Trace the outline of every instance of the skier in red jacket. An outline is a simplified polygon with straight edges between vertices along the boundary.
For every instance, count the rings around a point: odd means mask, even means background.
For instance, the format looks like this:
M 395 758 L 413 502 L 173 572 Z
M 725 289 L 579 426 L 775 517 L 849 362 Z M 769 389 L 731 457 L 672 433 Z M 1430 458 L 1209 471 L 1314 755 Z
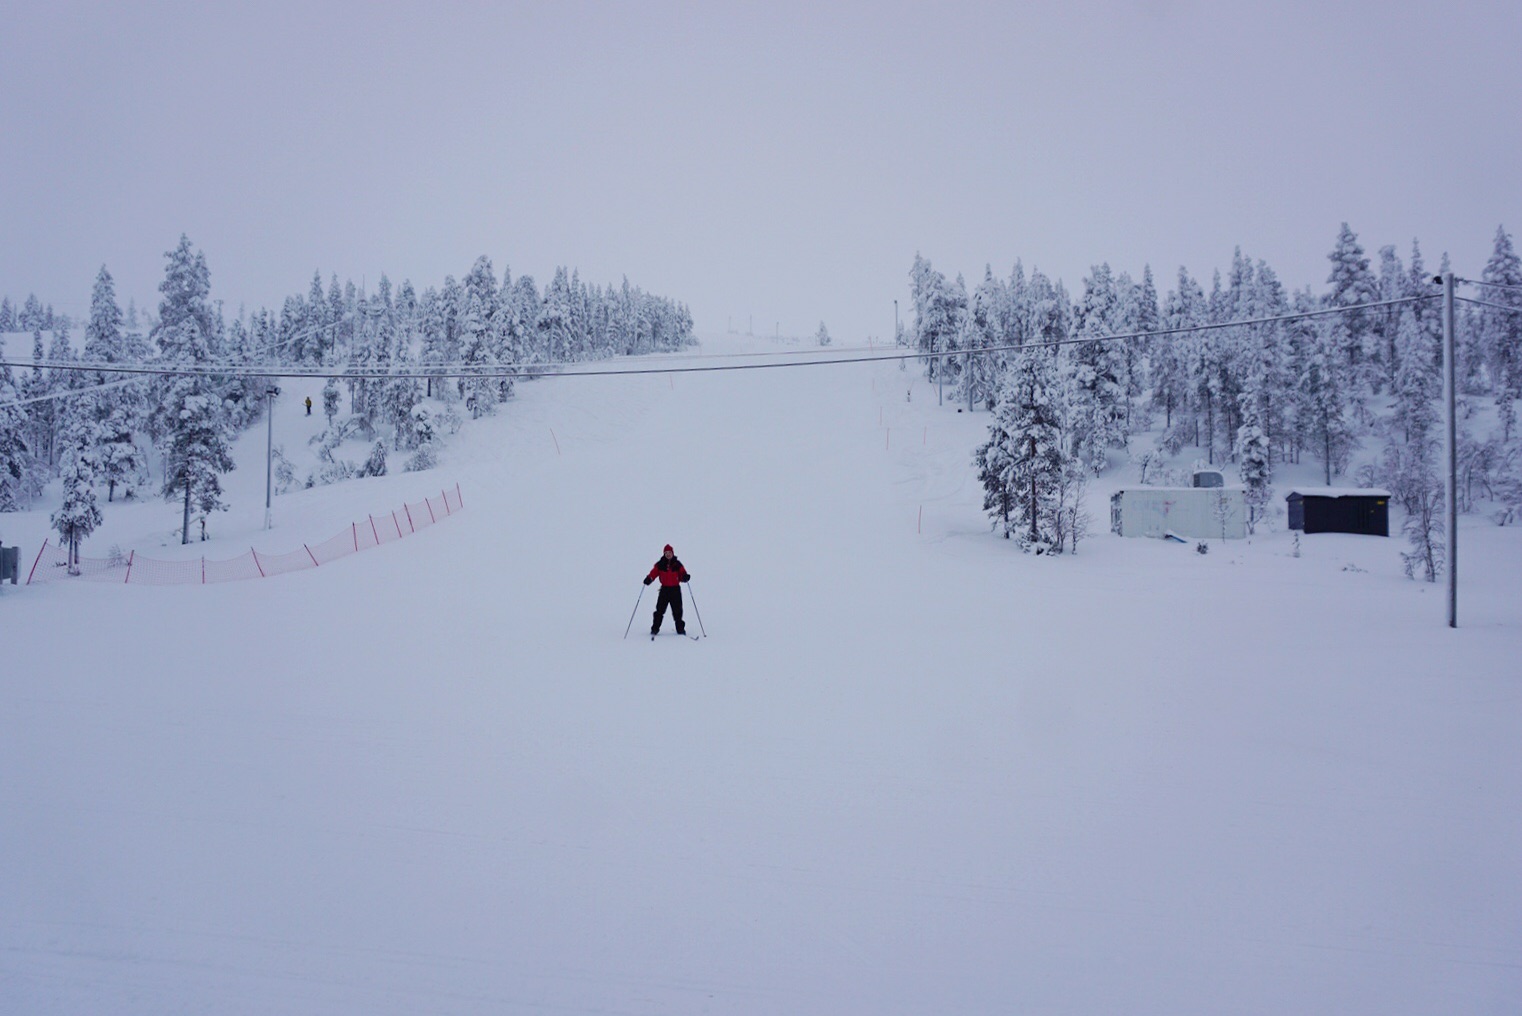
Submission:
M 644 580 L 646 586 L 659 579 L 660 587 L 652 624 L 651 636 L 658 634 L 668 605 L 670 606 L 677 633 L 685 636 L 685 626 L 683 618 L 683 602 L 679 583 L 690 581 L 690 575 L 674 553 L 672 546 L 668 544 L 663 548 L 663 555 L 652 568 Z

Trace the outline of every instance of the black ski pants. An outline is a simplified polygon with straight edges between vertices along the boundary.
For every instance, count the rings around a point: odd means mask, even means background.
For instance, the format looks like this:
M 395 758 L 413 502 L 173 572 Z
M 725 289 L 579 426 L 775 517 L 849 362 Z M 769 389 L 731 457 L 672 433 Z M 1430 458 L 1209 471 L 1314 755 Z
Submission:
M 685 626 L 683 618 L 683 601 L 679 585 L 661 586 L 659 590 L 651 630 L 652 634 L 659 633 L 666 609 L 670 607 L 673 619 L 678 633 L 685 633 Z

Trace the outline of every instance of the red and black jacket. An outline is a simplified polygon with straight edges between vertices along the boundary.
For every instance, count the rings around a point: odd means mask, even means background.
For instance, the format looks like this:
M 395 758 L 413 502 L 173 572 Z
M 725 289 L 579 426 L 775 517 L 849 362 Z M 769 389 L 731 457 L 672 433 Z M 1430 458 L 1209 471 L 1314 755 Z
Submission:
M 644 584 L 648 584 L 657 579 L 662 587 L 670 587 L 675 586 L 684 581 L 688 581 L 690 577 L 680 560 L 674 556 L 668 560 L 663 557 L 658 560 L 647 576 Z

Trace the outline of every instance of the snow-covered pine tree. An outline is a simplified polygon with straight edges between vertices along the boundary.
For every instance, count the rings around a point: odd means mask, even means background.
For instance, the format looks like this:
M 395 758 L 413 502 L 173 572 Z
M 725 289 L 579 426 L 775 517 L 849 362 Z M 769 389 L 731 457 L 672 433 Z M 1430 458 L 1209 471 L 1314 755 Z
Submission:
M 1191 407 L 1195 388 L 1188 369 L 1195 360 L 1190 354 L 1197 337 L 1183 330 L 1205 322 L 1206 316 L 1205 296 L 1199 284 L 1181 265 L 1175 288 L 1168 293 L 1163 306 L 1161 326 L 1170 332 L 1152 340 L 1152 403 L 1163 408 L 1165 420 L 1161 443 L 1177 451 L 1185 442 L 1179 427 L 1187 426 L 1194 429 Z
M 373 447 L 369 456 L 360 471 L 359 475 L 377 477 L 387 475 L 386 449 L 384 441 L 377 441 Z
M 301 339 L 292 342 L 289 348 L 291 357 L 298 362 L 316 364 L 323 363 L 333 342 L 332 321 L 330 317 L 330 307 L 325 296 L 320 270 L 314 268 L 314 273 L 305 302 L 301 307 L 301 314 L 296 324 Z
M 1329 258 L 1331 270 L 1327 280 L 1331 287 L 1324 300 L 1327 307 L 1347 307 L 1380 301 L 1380 294 L 1377 280 L 1371 269 L 1369 260 L 1349 225 L 1344 222 Z M 1378 379 L 1377 364 L 1372 364 L 1365 347 L 1375 315 L 1370 310 L 1357 310 L 1336 316 L 1338 326 L 1335 336 L 1341 361 L 1337 366 L 1348 369 L 1349 393 L 1361 397 L 1365 391 L 1370 391 Z
M 207 518 L 212 511 L 225 510 L 220 475 L 235 468 L 229 449 L 220 400 L 191 376 L 176 376 L 172 381 L 168 400 L 174 412 L 165 450 L 165 479 L 161 492 L 166 499 L 183 498 L 182 544 L 189 542 L 192 506 Z
M 324 356 L 334 362 L 340 361 L 347 355 L 351 339 L 353 323 L 349 305 L 345 302 L 344 293 L 336 273 L 331 273 L 327 297 L 326 325 L 328 329 L 324 346 Z
M 1093 267 L 1085 282 L 1084 295 L 1077 308 L 1077 338 L 1094 337 L 1095 341 L 1080 342 L 1072 348 L 1074 391 L 1070 409 L 1072 453 L 1096 475 L 1106 466 L 1110 447 L 1124 446 L 1128 436 L 1125 429 L 1125 339 L 1099 340 L 1103 337 L 1125 333 L 1120 296 L 1112 271 L 1107 263 Z
M 182 543 L 189 543 L 191 508 L 196 505 L 205 514 L 222 507 L 220 476 L 234 467 L 229 451 L 226 418 L 212 379 L 197 373 L 170 375 L 155 385 L 155 405 L 150 425 L 164 442 L 165 472 L 162 494 L 167 499 L 183 498 Z M 177 247 L 166 254 L 166 277 L 159 287 L 163 297 L 153 335 L 165 364 L 190 367 L 210 362 L 217 331 L 209 298 L 209 272 L 203 255 L 196 251 L 183 234 Z
M 1012 357 L 1000 387 L 987 442 L 976 451 L 974 458 L 985 493 L 984 509 L 1006 538 L 1016 535 L 1027 549 L 1048 543 L 1054 520 L 1045 514 L 1051 506 L 1065 464 L 1057 403 L 1055 354 L 1050 348 L 1032 347 L 1021 350 Z M 1050 527 L 1043 533 L 1043 523 Z
M 1325 481 L 1329 486 L 1333 475 L 1342 471 L 1356 442 L 1352 427 L 1345 417 L 1348 384 L 1340 350 L 1335 345 L 1341 329 L 1321 318 L 1315 331 L 1315 338 L 1307 354 L 1304 373 L 1301 378 L 1299 413 L 1304 421 L 1311 450 L 1323 461 Z
M 1320 325 L 1315 318 L 1302 317 L 1286 323 L 1284 327 L 1287 350 L 1286 393 L 1282 400 L 1286 418 L 1282 438 L 1285 443 L 1284 457 L 1286 461 L 1298 464 L 1304 451 L 1312 446 L 1310 435 L 1310 403 L 1302 382 L 1309 372 L 1313 351 L 1320 345 Z M 1320 309 L 1320 302 L 1310 287 L 1306 286 L 1292 295 L 1291 308 L 1294 314 L 1307 314 Z
M 166 275 L 159 288 L 163 295 L 159 307 L 159 319 L 149 336 L 158 349 L 158 359 L 167 366 L 192 366 L 209 362 L 212 356 L 210 292 L 209 273 L 204 258 L 195 251 L 187 237 L 183 233 L 177 247 L 166 254 Z M 178 377 L 168 376 L 151 382 L 149 430 L 155 441 L 163 440 L 174 425 L 179 409 L 171 405 L 169 397 L 172 391 L 182 396 L 187 389 L 176 384 Z M 210 388 L 206 379 L 198 379 L 198 388 Z
M 368 436 L 374 428 L 376 406 L 375 392 L 379 385 L 372 375 L 388 354 L 381 352 L 386 340 L 381 318 L 387 313 L 380 302 L 363 299 L 356 303 L 352 344 L 345 370 L 346 384 L 350 397 L 350 413 L 358 422 L 361 430 Z
M 1413 304 L 1402 308 L 1397 329 L 1396 357 L 1399 367 L 1393 385 L 1392 428 L 1400 433 L 1402 441 L 1407 444 L 1424 444 L 1431 437 L 1437 418 L 1437 402 L 1442 392 L 1442 377 L 1434 359 L 1433 343 L 1418 321 Z
M 561 363 L 571 361 L 576 344 L 573 327 L 572 306 L 572 295 L 569 277 L 564 267 L 558 267 L 544 293 L 538 320 L 539 346 L 547 362 Z
M 979 405 L 991 410 L 997 402 L 998 384 L 1005 358 L 998 354 L 983 352 L 1006 344 L 1002 331 L 1003 306 L 1007 301 L 1003 283 L 992 275 L 991 266 L 985 266 L 985 278 L 971 294 L 967 312 L 964 316 L 959 344 L 968 351 L 962 374 L 960 395 L 966 399 L 970 410 Z
M 73 362 L 76 358 L 73 351 L 68 328 L 68 319 L 61 315 L 56 317 L 47 354 L 48 362 L 58 364 Z M 42 404 L 47 407 L 45 414 L 49 422 L 43 450 L 46 460 L 50 466 L 58 461 L 64 415 L 57 401 Z M 57 393 L 81 388 L 85 382 L 84 375 L 77 371 L 52 368 L 46 371 L 46 392 Z
M 29 293 L 18 317 L 18 331 L 27 331 L 40 330 L 47 327 L 46 315 L 40 302 L 34 293 Z
M 372 331 L 372 342 L 369 366 L 376 374 L 385 375 L 391 372 L 400 338 L 389 279 L 382 273 L 375 298 L 371 301 Z M 387 401 L 389 379 L 377 376 L 367 384 L 366 418 L 376 427 L 388 422 L 390 417 Z
M 67 401 L 63 416 L 60 455 L 61 505 L 50 517 L 52 526 L 67 549 L 68 571 L 74 575 L 79 574 L 80 545 L 103 521 L 94 488 L 99 465 L 97 454 L 99 435 L 95 417 L 98 410 L 90 396 L 77 396 Z
M 545 351 L 539 344 L 539 320 L 541 302 L 535 281 L 531 275 L 520 275 L 512 286 L 513 315 L 508 324 L 512 330 L 513 363 L 545 363 Z M 650 332 L 642 317 L 642 309 L 637 303 L 631 320 L 635 321 L 636 333 L 632 345 L 635 352 L 651 351 L 646 345 Z
M 496 309 L 498 301 L 497 285 L 493 266 L 489 256 L 480 255 L 464 278 L 463 283 L 466 299 L 474 297 L 482 313 L 484 322 L 489 322 Z
M 398 449 L 411 446 L 412 438 L 411 426 L 412 412 L 422 396 L 421 387 L 416 378 L 410 375 L 415 374 L 418 366 L 412 353 L 412 342 L 405 341 L 398 345 L 397 355 L 393 362 L 393 376 L 387 381 L 384 394 L 384 418 L 394 429 L 394 446 Z
M 0 299 L 0 333 L 12 332 L 18 330 L 15 310 L 8 296 Z
M 1289 427 L 1295 382 L 1291 336 L 1283 322 L 1254 326 L 1246 383 L 1254 393 L 1259 405 L 1259 424 L 1264 434 L 1271 464 L 1276 444 L 1283 445 Z M 1259 260 L 1256 267 L 1252 308 L 1255 318 L 1286 316 L 1290 310 L 1288 295 L 1277 276 L 1264 260 Z
M 997 316 L 1001 345 L 1012 346 L 1023 345 L 1030 341 L 1030 330 L 1032 322 L 1032 292 L 1022 262 L 1017 258 L 1004 288 Z M 999 376 L 1003 375 L 1003 369 L 1009 359 L 1008 355 L 1000 357 Z
M 1398 333 L 1402 306 L 1390 306 L 1379 309 L 1373 313 L 1372 335 L 1377 337 L 1370 351 L 1379 360 L 1379 386 L 1383 391 L 1393 387 L 1399 366 L 1398 351 Z M 1411 295 L 1409 275 L 1393 244 L 1380 247 L 1379 256 L 1378 292 L 1380 301 L 1401 300 Z
M 336 376 L 329 376 L 322 391 L 323 405 L 323 410 L 328 422 L 328 428 L 331 430 L 335 418 L 339 411 L 339 404 L 341 395 Z
M 143 379 L 104 390 L 94 395 L 98 440 L 98 480 L 108 486 L 108 503 L 113 502 L 118 486 L 124 487 L 124 496 L 131 497 L 146 480 L 146 459 L 137 443 L 136 434 L 146 423 L 148 378 Z M 87 362 L 110 363 L 140 362 L 148 356 L 140 337 L 125 331 L 125 319 L 117 303 L 113 277 L 103 264 L 92 288 L 90 319 L 85 331 L 84 358 Z M 126 375 L 99 373 L 92 376 L 99 385 L 131 379 Z
M 1486 307 L 1480 309 L 1482 343 L 1491 377 L 1491 385 L 1503 431 L 1502 441 L 1509 444 L 1516 429 L 1516 400 L 1522 397 L 1522 260 L 1515 251 L 1512 240 L 1503 227 L 1498 226 L 1491 255 L 1482 273 L 1482 280 L 1492 285 L 1484 289 L 1483 297 L 1486 302 L 1517 309 L 1509 311 Z
M 1265 516 L 1273 492 L 1271 487 L 1272 473 L 1269 442 L 1260 423 L 1261 411 L 1260 399 L 1253 392 L 1244 392 L 1241 397 L 1241 411 L 1242 423 L 1237 436 L 1236 452 L 1241 480 L 1244 486 L 1247 511 L 1247 525 L 1249 533 L 1255 532 L 1256 526 Z
M 122 486 L 125 500 L 134 497 L 138 488 L 147 482 L 147 460 L 136 441 L 135 430 L 143 415 L 142 407 L 121 397 L 122 392 L 133 392 L 141 399 L 141 388 L 135 384 L 101 395 L 116 395 L 99 427 L 99 480 L 108 485 L 108 503 L 113 502 L 118 486 Z
M 1261 400 L 1264 373 L 1260 353 L 1268 326 L 1244 325 L 1219 330 L 1202 337 L 1214 347 L 1210 363 L 1213 373 L 1209 383 L 1215 429 L 1209 442 L 1211 449 L 1222 448 L 1221 461 L 1234 460 L 1237 434 L 1239 429 L 1241 395 L 1252 385 L 1256 386 L 1255 396 Z M 1237 247 L 1235 251 L 1225 287 L 1216 294 L 1215 323 L 1253 320 L 1262 316 L 1257 276 L 1252 261 Z
M 591 355 L 590 338 L 590 299 L 587 287 L 580 281 L 579 270 L 573 268 L 569 285 L 568 320 L 568 329 L 570 336 L 570 350 L 569 359 L 573 361 L 585 359 Z
M 816 345 L 823 347 L 831 345 L 831 339 L 825 324 L 822 320 L 815 335 Z
M 51 471 L 52 461 L 51 452 L 56 422 L 56 404 L 52 401 L 32 401 L 28 407 L 29 431 L 26 442 L 32 453 L 26 477 L 29 498 L 40 493 Z M 52 384 L 51 372 L 41 365 L 47 360 L 42 327 L 38 324 L 33 327 L 32 359 L 33 365 L 21 385 L 21 397 L 30 400 L 42 400 L 49 394 Z
M 106 266 L 102 265 L 97 275 L 92 291 L 89 322 L 86 327 L 83 354 L 84 361 L 99 363 L 119 363 L 125 360 L 125 341 L 122 313 L 115 298 L 114 281 Z
M 48 360 L 54 363 L 69 363 L 78 361 L 73 348 L 68 318 L 61 315 L 56 318 L 48 350 Z M 83 378 L 79 376 L 80 372 L 72 370 L 54 370 L 52 389 L 77 389 L 83 386 Z
M 916 312 L 914 327 L 914 346 L 925 358 L 927 380 L 934 382 L 953 379 L 956 372 L 948 357 L 932 356 L 956 349 L 956 338 L 967 303 L 965 287 L 951 285 L 942 274 L 932 269 L 929 262 L 916 255 L 916 262 L 911 272 L 912 296 Z
M 1420 330 L 1429 337 L 1434 369 L 1441 371 L 1442 341 L 1442 324 L 1441 301 L 1428 299 L 1409 305 L 1409 309 L 1413 312 Z M 1418 241 L 1413 238 L 1411 254 L 1408 265 L 1407 293 L 1414 297 L 1439 292 L 1433 284 L 1433 276 L 1427 271 Z
M 1148 430 L 1151 426 L 1150 414 L 1146 409 L 1147 402 L 1144 398 L 1149 390 L 1149 367 L 1155 346 L 1153 338 L 1142 338 L 1129 343 L 1127 349 L 1127 400 L 1128 416 L 1125 424 L 1128 433 Z M 1161 326 L 1161 307 L 1151 266 L 1147 263 L 1144 267 L 1141 285 L 1133 287 L 1127 317 L 1129 330 L 1144 334 L 1155 333 Z M 1142 400 L 1139 419 L 1133 420 L 1130 415 L 1135 400 Z
M 1207 462 L 1213 465 L 1217 460 L 1217 434 L 1221 420 L 1228 370 L 1225 364 L 1232 347 L 1230 337 L 1213 332 L 1195 334 L 1189 348 L 1190 358 L 1188 368 L 1196 429 L 1194 444 L 1205 448 Z M 1212 291 L 1206 301 L 1208 323 L 1219 324 L 1231 320 L 1231 312 L 1219 270 L 1213 274 Z
M 447 363 L 446 350 L 446 315 L 443 299 L 436 289 L 429 287 L 423 293 L 418 305 L 418 328 L 421 347 L 419 361 L 425 375 L 425 397 L 444 397 L 449 391 L 441 376 L 443 364 Z
M 416 367 L 418 347 L 418 322 L 419 300 L 410 279 L 405 279 L 397 291 L 393 314 L 396 337 L 396 346 L 393 351 L 393 356 L 399 359 L 404 351 L 410 362 Z
M 27 499 L 25 481 L 31 456 L 28 440 L 30 426 L 25 407 L 10 405 L 21 396 L 11 368 L 8 364 L 0 364 L 0 512 L 18 512 Z
M 463 348 L 462 353 L 464 365 L 475 373 L 461 380 L 461 393 L 465 398 L 473 419 L 494 411 L 500 389 L 497 378 L 491 376 L 496 366 L 493 350 L 495 345 L 479 297 L 473 294 L 468 299 L 460 324 Z

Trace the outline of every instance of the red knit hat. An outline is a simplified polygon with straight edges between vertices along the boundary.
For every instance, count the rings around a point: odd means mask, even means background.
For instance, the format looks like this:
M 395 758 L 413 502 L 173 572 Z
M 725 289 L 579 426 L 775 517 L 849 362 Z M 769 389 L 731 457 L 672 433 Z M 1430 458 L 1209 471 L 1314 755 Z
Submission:
M 663 552 L 669 552 L 673 551 L 672 545 L 668 544 L 663 547 Z

